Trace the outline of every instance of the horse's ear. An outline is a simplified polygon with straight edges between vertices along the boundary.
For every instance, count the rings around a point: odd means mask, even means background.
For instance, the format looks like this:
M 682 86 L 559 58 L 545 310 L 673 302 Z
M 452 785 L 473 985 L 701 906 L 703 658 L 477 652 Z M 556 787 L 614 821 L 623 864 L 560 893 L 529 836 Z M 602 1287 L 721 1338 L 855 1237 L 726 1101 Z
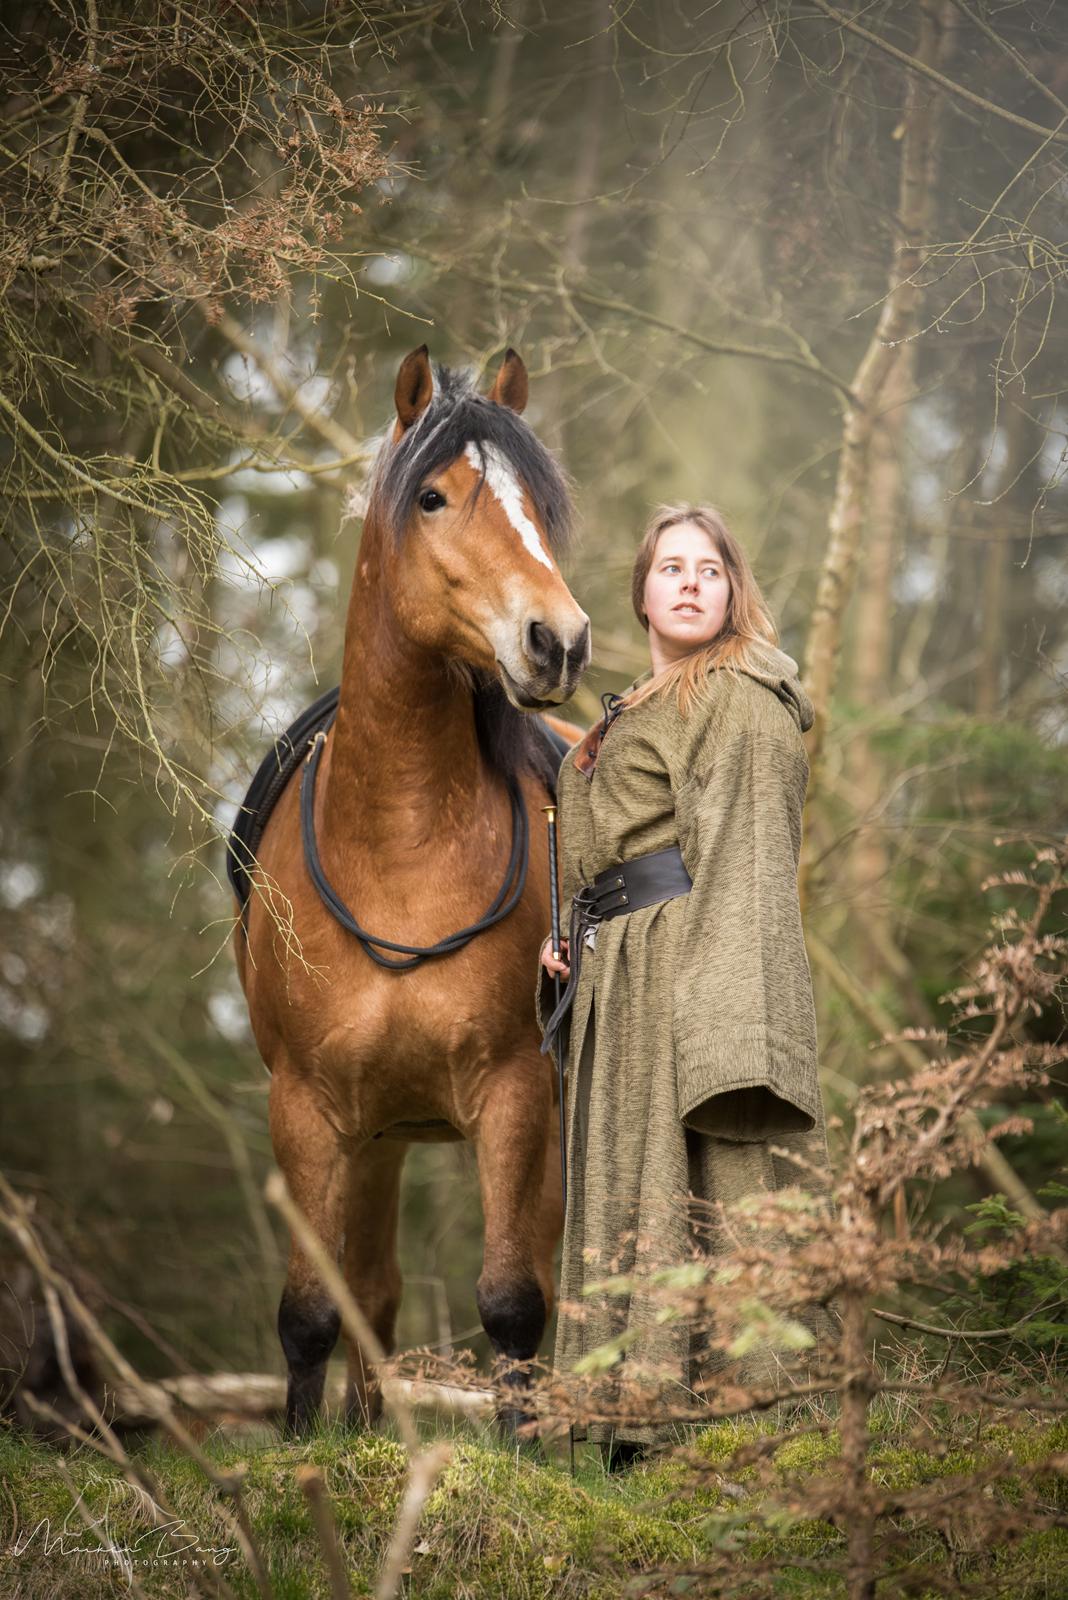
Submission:
M 529 386 L 527 370 L 522 359 L 516 351 L 509 346 L 488 398 L 492 401 L 509 408 L 518 414 L 522 413 L 527 403 Z
M 399 369 L 395 387 L 395 403 L 398 419 L 402 430 L 407 430 L 419 417 L 429 404 L 433 394 L 433 380 L 429 358 L 428 347 L 424 344 L 406 356 Z

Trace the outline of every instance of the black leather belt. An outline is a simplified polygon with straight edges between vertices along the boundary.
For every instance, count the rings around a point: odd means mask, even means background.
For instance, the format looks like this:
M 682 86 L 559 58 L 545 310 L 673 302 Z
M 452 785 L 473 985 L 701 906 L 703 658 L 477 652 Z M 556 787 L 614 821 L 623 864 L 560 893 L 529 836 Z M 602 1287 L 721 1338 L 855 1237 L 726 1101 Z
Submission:
M 582 950 L 587 932 L 601 922 L 646 906 L 681 896 L 689 892 L 692 882 L 678 846 L 672 846 L 634 859 L 598 874 L 590 885 L 585 886 L 573 897 L 569 933 L 569 980 L 560 1001 L 546 1025 L 540 1053 L 547 1053 L 552 1047 L 573 1004 L 579 981 Z

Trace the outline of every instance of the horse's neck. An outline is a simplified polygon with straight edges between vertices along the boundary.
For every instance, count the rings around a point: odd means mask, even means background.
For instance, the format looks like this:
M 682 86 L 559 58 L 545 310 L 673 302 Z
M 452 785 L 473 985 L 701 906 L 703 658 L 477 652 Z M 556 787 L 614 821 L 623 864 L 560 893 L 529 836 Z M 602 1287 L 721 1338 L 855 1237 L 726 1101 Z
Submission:
M 421 648 L 403 634 L 383 592 L 358 565 L 348 616 L 337 717 L 330 734 L 330 765 L 324 798 L 323 825 L 327 835 L 367 843 L 388 854 L 405 851 L 463 827 L 486 801 L 487 772 L 478 747 L 470 689 L 439 655 Z

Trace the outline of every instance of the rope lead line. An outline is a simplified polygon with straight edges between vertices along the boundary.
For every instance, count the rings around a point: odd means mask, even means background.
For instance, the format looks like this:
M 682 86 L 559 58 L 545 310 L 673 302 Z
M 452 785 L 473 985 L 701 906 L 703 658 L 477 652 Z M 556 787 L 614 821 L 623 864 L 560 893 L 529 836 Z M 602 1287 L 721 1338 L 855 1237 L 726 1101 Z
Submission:
M 502 885 L 481 920 L 429 946 L 413 946 L 377 937 L 362 928 L 328 880 L 321 864 L 315 835 L 314 814 L 315 787 L 319 762 L 327 736 L 321 729 L 312 742 L 302 775 L 300 801 L 302 835 L 305 863 L 320 898 L 337 921 L 360 941 L 367 954 L 379 965 L 394 970 L 407 970 L 432 957 L 447 954 L 461 948 L 477 935 L 500 921 L 514 909 L 524 891 L 529 859 L 528 817 L 524 800 L 517 780 L 509 776 L 508 784 L 512 818 L 512 841 L 510 855 Z M 408 960 L 391 960 L 373 946 L 410 956 Z M 510 883 L 518 867 L 518 881 L 512 895 L 503 903 Z

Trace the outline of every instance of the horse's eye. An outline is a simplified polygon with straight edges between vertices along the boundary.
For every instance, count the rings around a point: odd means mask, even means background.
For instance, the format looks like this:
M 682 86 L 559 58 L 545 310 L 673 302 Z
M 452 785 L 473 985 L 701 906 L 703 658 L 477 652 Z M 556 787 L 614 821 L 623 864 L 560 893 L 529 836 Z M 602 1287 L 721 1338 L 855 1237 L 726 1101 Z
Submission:
M 434 489 L 425 489 L 418 497 L 418 503 L 421 510 L 425 512 L 432 512 L 440 509 L 446 505 L 446 499 L 441 493 Z

